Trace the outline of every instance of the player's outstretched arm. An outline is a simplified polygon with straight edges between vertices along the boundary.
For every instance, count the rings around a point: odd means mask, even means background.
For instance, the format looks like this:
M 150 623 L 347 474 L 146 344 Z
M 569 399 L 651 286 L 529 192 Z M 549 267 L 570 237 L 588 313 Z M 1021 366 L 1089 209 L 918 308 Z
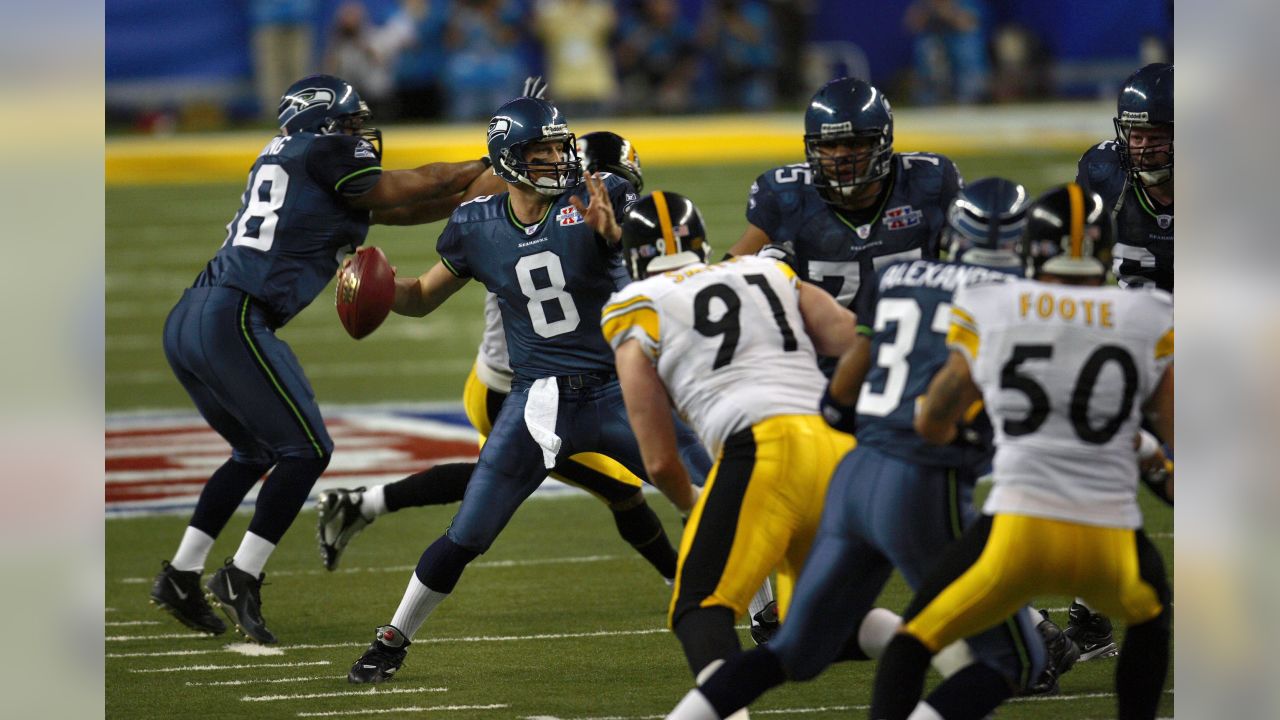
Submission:
M 838 357 L 851 348 L 858 337 L 855 314 L 847 308 L 839 304 L 834 297 L 820 288 L 804 281 L 799 281 L 799 304 L 806 331 L 814 343 L 815 349 L 820 355 Z
M 941 445 L 951 442 L 957 434 L 957 424 L 962 418 L 967 408 L 982 398 L 980 390 L 973 382 L 968 361 L 962 353 L 953 350 L 944 366 L 934 377 L 926 393 L 920 400 L 915 413 L 914 426 L 918 434 L 931 443 Z
M 462 193 L 487 167 L 480 159 L 456 163 L 430 163 L 414 169 L 383 171 L 376 185 L 368 192 L 348 200 L 351 205 L 358 208 L 373 209 L 387 208 L 436 199 L 448 198 Z
M 395 297 L 392 310 L 398 314 L 416 317 L 425 316 L 440 306 L 445 300 L 464 286 L 468 278 L 459 278 L 452 273 L 441 263 L 437 263 L 425 273 L 415 278 L 396 278 Z
M 628 340 L 618 347 L 615 353 L 616 366 L 630 423 L 637 440 L 649 480 L 687 517 L 697 499 L 687 472 L 680 460 L 671 408 L 666 390 L 653 364 L 643 351 L 638 340 Z
M 589 204 L 584 206 L 578 197 L 571 197 L 570 202 L 597 234 L 605 238 L 611 245 L 617 245 L 621 240 L 622 230 L 614 215 L 614 208 L 602 179 L 595 173 L 588 173 L 585 177 L 589 194 Z
M 375 210 L 372 215 L 372 224 L 404 226 L 425 224 L 445 219 L 462 203 L 482 195 L 494 195 L 507 190 L 507 185 L 503 180 L 492 173 L 482 172 L 471 181 L 461 193 L 444 198 L 431 199 L 407 205 Z
M 771 239 L 765 231 L 753 224 L 749 223 L 748 227 L 741 237 L 728 251 L 728 255 L 734 256 L 753 255 L 766 245 L 770 243 Z

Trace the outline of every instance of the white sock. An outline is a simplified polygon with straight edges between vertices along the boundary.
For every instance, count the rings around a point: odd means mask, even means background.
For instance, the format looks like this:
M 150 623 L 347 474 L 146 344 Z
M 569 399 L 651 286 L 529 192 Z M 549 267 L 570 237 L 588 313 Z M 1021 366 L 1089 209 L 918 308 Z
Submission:
M 860 648 L 868 657 L 878 660 L 902 623 L 902 618 L 886 608 L 871 608 L 858 629 L 858 643 Z
M 360 511 L 365 520 L 373 521 L 376 517 L 388 513 L 385 497 L 384 485 L 377 485 L 370 488 L 363 493 L 360 506 Z
M 212 548 L 215 539 L 204 532 L 192 526 L 187 526 L 179 546 L 171 562 L 173 567 L 181 571 L 203 571 L 208 555 Z
M 667 720 L 720 720 L 714 709 L 702 693 L 696 689 L 689 691 L 686 695 L 667 717 Z
M 927 703 L 921 699 L 914 709 L 912 713 L 908 716 L 908 720 L 945 720 L 945 718 Z
M 754 616 L 759 612 L 770 602 L 774 600 L 774 595 L 770 579 L 766 577 L 762 585 L 749 602 L 748 613 L 748 617 L 754 625 Z
M 251 532 L 246 532 L 241 544 L 233 557 L 233 565 L 256 578 L 261 574 L 266 563 L 276 546 Z
M 949 677 L 974 662 L 975 658 L 966 642 L 962 640 L 958 640 L 943 648 L 932 657 L 931 666 L 945 678 Z
M 404 595 L 392 619 L 390 624 L 401 631 L 405 638 L 411 640 L 433 611 L 449 595 L 430 589 L 413 574 L 410 579 Z

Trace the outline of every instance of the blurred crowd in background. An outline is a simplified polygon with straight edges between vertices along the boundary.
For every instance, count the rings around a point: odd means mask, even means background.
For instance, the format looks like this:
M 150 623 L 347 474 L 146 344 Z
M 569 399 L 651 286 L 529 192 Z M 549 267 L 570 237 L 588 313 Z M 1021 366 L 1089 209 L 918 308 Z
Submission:
M 195 4 L 184 12 L 158 0 L 108 0 L 107 119 L 110 129 L 205 129 L 272 120 L 281 90 L 302 75 L 324 71 L 350 80 L 370 103 L 379 121 L 471 121 L 485 119 L 519 87 L 526 74 L 543 74 L 551 84 L 551 95 L 570 117 L 786 109 L 795 107 L 825 80 L 844 74 L 870 78 L 899 103 L 920 105 L 1026 101 L 1066 95 L 1106 95 L 1133 67 L 1172 57 L 1172 1 L 1133 2 L 1142 12 L 1106 10 L 1111 3 L 1080 2 L 1076 9 L 1113 22 L 1133 20 L 1122 48 L 1081 53 L 1079 40 L 1055 36 L 1056 18 L 1027 14 L 1058 3 L 991 0 L 916 0 L 884 3 L 847 0 L 321 0 L 248 0 L 214 12 Z M 204 35 L 206 60 L 166 49 L 166 41 L 186 43 L 196 31 Z

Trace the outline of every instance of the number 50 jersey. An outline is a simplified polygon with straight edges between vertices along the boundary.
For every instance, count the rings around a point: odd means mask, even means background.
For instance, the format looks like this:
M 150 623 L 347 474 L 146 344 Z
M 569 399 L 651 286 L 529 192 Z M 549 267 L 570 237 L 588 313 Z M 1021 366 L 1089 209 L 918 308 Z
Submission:
M 961 288 L 955 295 L 948 345 L 966 355 L 995 429 L 994 485 L 983 512 L 1020 514 L 1109 527 L 1136 528 L 1142 524 L 1136 497 L 1138 476 L 1134 439 L 1140 425 L 1141 411 L 1173 358 L 1173 297 L 1161 290 L 1129 290 L 1020 281 Z
M 611 296 L 602 316 L 603 335 L 615 349 L 627 340 L 635 339 L 654 364 L 678 411 L 693 427 L 714 458 L 727 437 L 772 416 L 816 413 L 826 380 L 817 368 L 814 346 L 805 331 L 798 300 L 798 282 L 794 272 L 783 263 L 753 256 L 743 256 L 715 265 L 695 264 L 633 283 Z

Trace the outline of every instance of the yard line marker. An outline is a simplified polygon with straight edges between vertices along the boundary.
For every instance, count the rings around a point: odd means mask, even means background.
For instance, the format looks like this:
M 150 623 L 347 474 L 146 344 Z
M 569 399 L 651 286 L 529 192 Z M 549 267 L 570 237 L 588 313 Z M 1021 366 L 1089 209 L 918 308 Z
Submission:
M 352 690 L 297 694 L 284 694 L 253 696 L 243 696 L 239 699 L 244 702 L 268 702 L 284 700 L 295 700 L 360 696 L 420 693 L 440 693 L 447 692 L 447 688 L 442 687 L 434 688 L 423 687 L 409 688 L 396 687 L 392 688 L 383 688 L 371 687 L 364 690 Z
M 199 633 L 192 632 L 188 633 L 168 633 L 156 635 L 132 636 L 127 635 L 107 636 L 103 639 L 108 642 L 138 641 L 159 640 L 184 639 L 200 639 L 209 637 L 208 633 Z
M 581 564 L 638 559 L 633 556 L 605 555 L 592 555 L 575 557 L 499 560 L 469 563 L 469 568 L 504 568 L 562 564 Z M 295 570 L 277 570 L 272 572 L 272 577 L 307 576 L 330 576 L 340 573 L 391 572 L 407 572 L 415 569 L 417 565 L 396 565 L 390 566 L 341 568 L 336 571 L 329 571 L 321 569 Z M 118 580 L 121 584 L 146 584 L 154 581 L 154 577 L 126 577 Z
M 491 704 L 487 705 L 449 705 L 422 707 L 414 706 L 394 708 L 349 710 L 314 712 L 298 712 L 297 717 L 327 717 L 365 715 L 392 714 L 429 712 L 440 711 L 485 710 L 503 709 L 508 708 L 508 704 Z
M 173 672 L 227 670 L 250 669 L 285 667 L 323 666 L 331 665 L 329 660 L 318 661 L 290 663 L 247 664 L 227 665 L 191 665 L 160 668 L 152 668 L 130 669 L 130 673 L 160 673 Z
M 107 627 L 136 626 L 143 626 L 158 625 L 162 624 L 161 621 L 149 620 L 133 620 L 131 621 L 120 621 L 106 622 L 103 624 Z
M 336 676 L 308 676 L 306 677 L 280 678 L 266 679 L 249 679 L 214 681 L 186 681 L 184 685 L 194 687 L 235 686 L 257 684 L 274 684 L 319 681 L 337 681 L 342 678 Z
M 280 656 L 284 655 L 284 650 L 277 647 L 260 645 L 255 643 L 245 642 L 226 644 L 225 650 L 246 656 L 254 657 L 271 656 Z

